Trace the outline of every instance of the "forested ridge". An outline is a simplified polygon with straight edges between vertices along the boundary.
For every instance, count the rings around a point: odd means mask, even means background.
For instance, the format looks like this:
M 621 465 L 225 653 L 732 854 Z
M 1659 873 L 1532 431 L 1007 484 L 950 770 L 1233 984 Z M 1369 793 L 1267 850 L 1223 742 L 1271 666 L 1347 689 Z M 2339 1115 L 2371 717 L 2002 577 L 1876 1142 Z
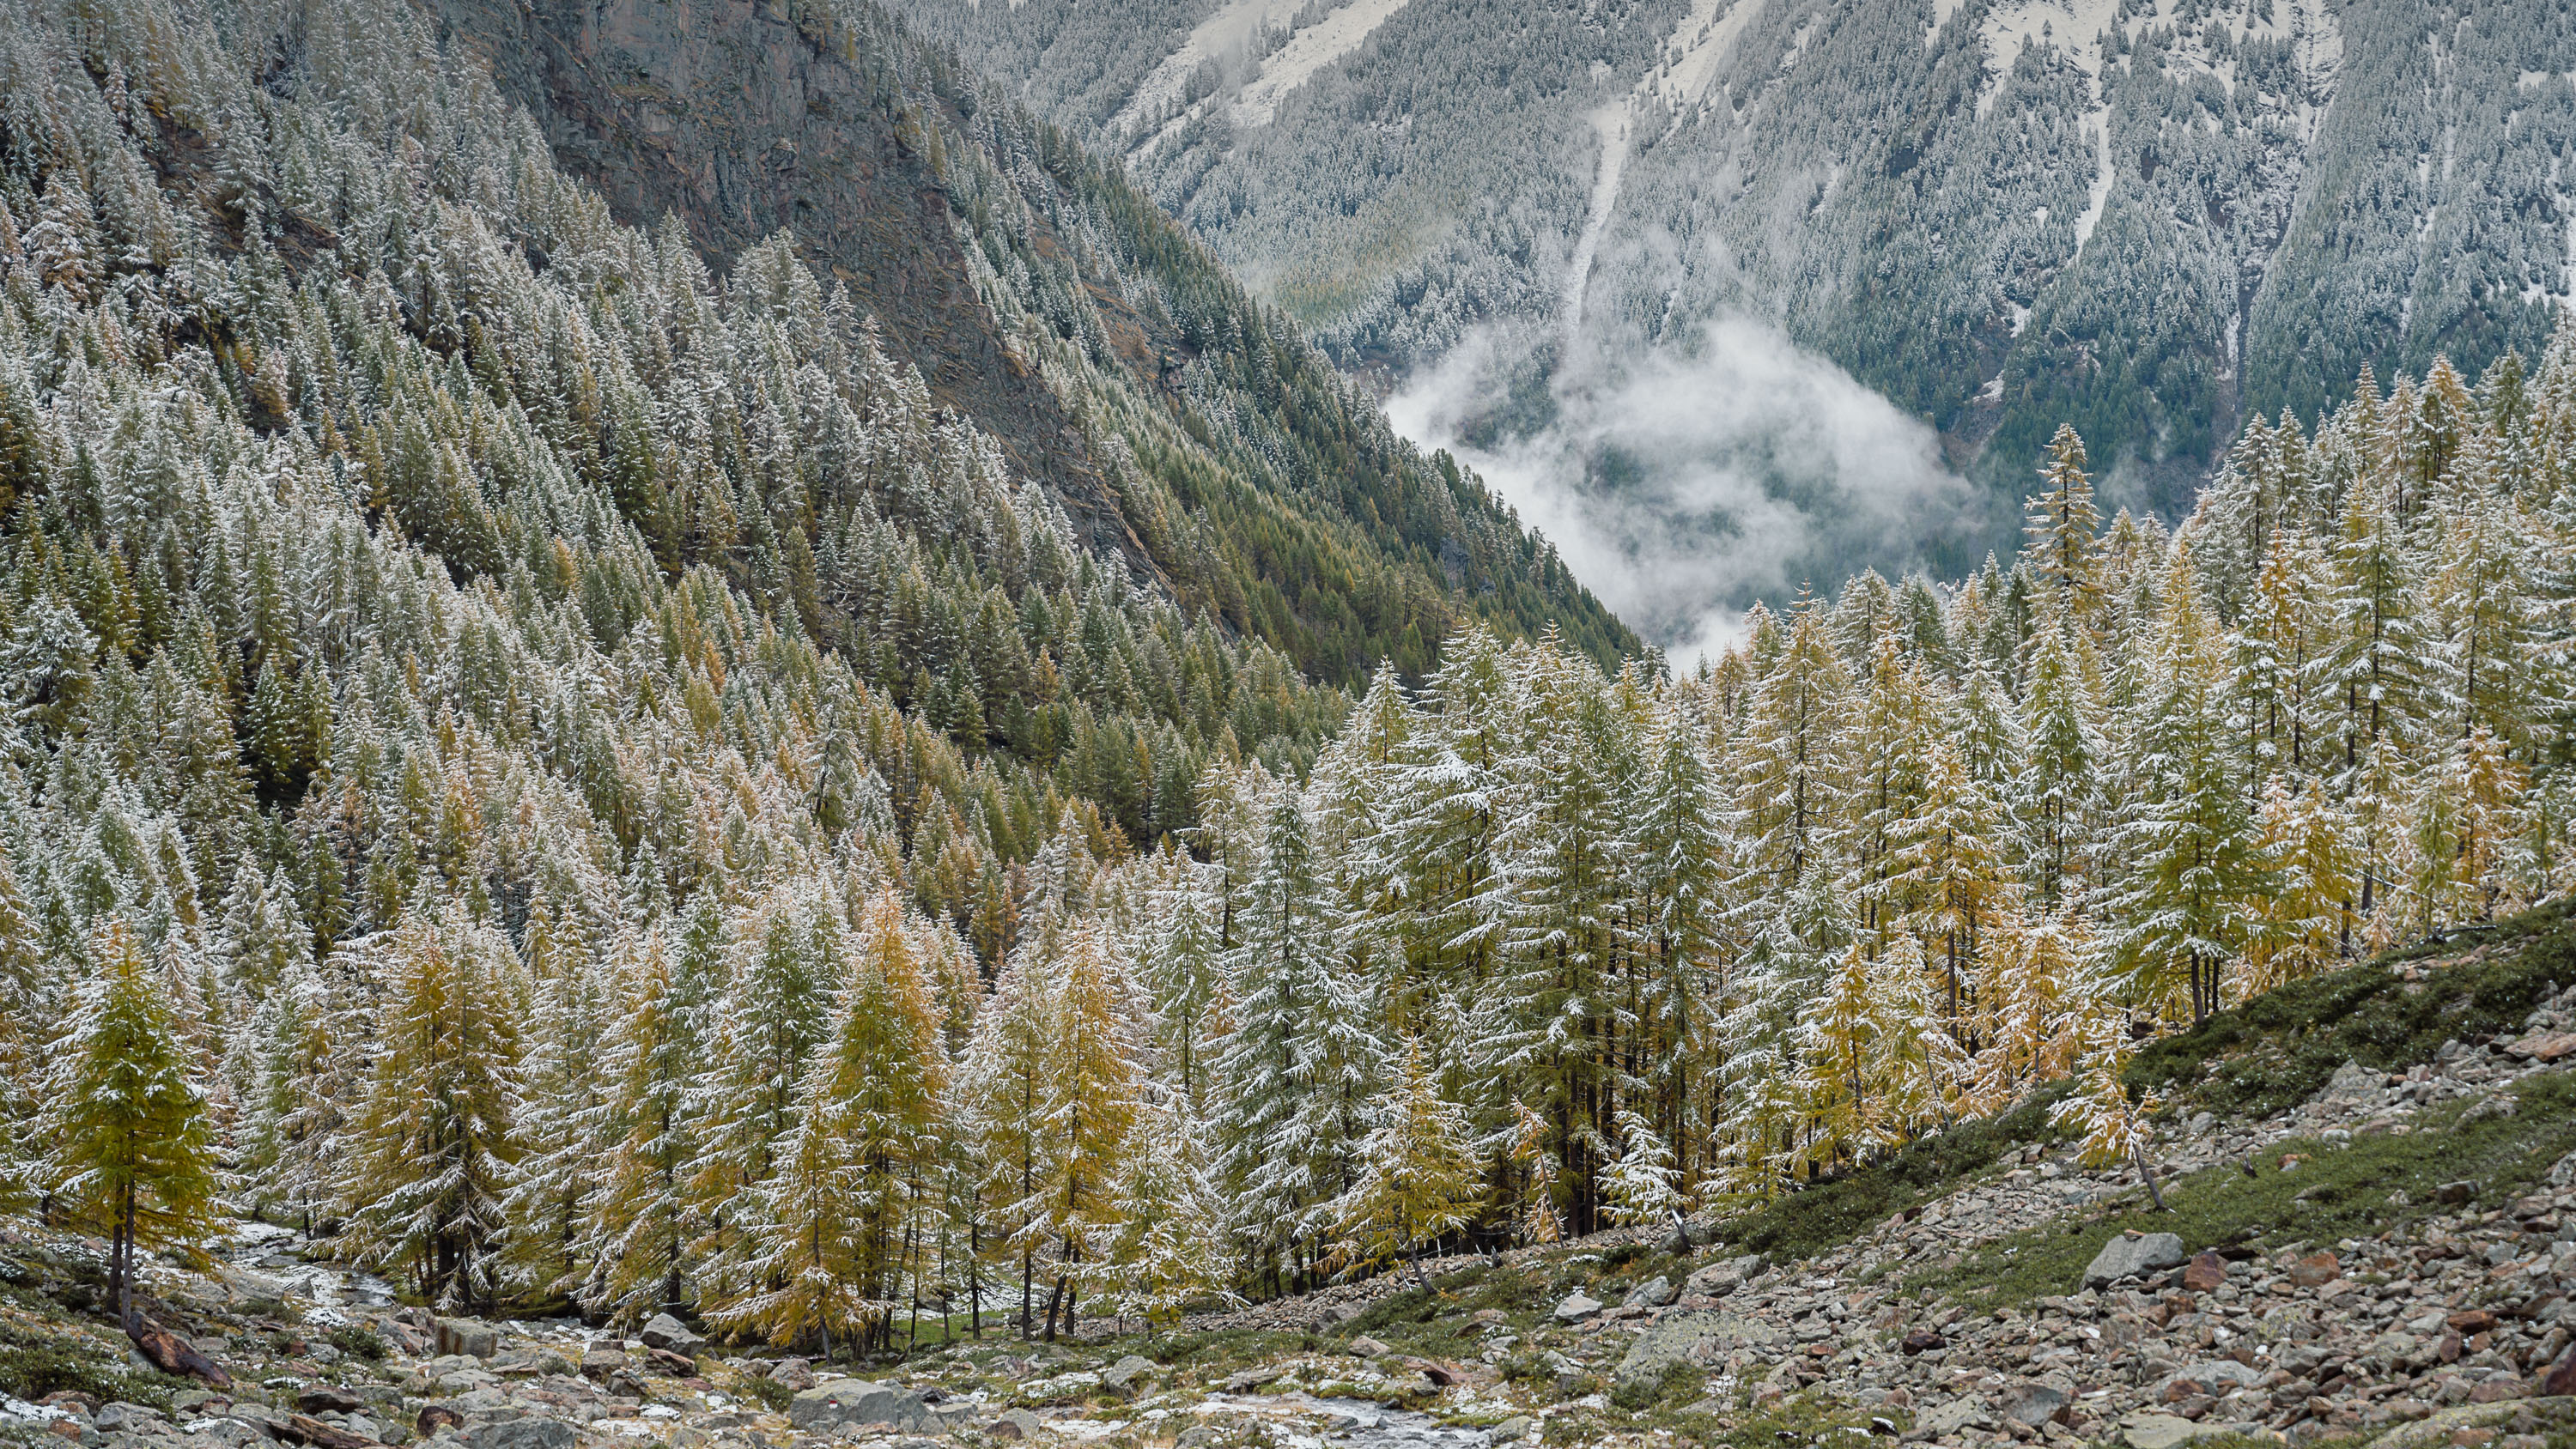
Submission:
M 1730 318 L 1762 317 L 1945 435 L 1945 459 L 1992 494 L 1979 531 L 2005 535 L 2030 453 L 2071 420 L 2120 499 L 2178 517 L 2247 417 L 2340 402 L 2362 366 L 2420 374 L 2439 353 L 2475 370 L 2516 347 L 2533 356 L 2569 295 L 2567 173 L 2576 131 L 2576 31 L 2566 7 L 2541 0 L 2084 0 L 1649 1 L 1578 6 L 1467 0 L 1342 5 L 1160 0 L 900 0 L 899 8 L 1075 135 L 1128 159 L 1153 196 L 1349 364 L 1404 378 L 1479 340 L 1500 353 L 1478 420 L 1501 438 L 1538 431 L 1607 375 L 1719 350 Z M 1283 44 L 1357 23 L 1363 39 L 1255 109 L 1240 98 L 1278 73 Z M 1230 46 L 1199 40 L 1232 16 L 1248 34 Z
M 879 324 L 887 353 L 916 367 L 933 404 L 961 413 L 1066 508 L 1077 542 L 1121 557 L 1159 593 L 1274 645 L 1324 683 L 1349 684 L 1386 656 L 1418 673 L 1456 621 L 1474 616 L 1521 633 L 1554 624 L 1605 660 L 1635 641 L 1478 480 L 1405 444 L 1278 312 L 1261 304 L 1127 182 L 866 0 L 771 6 L 738 0 L 517 6 L 446 0 L 430 9 L 449 64 L 480 83 L 487 62 L 503 115 L 544 139 L 559 175 L 598 191 L 613 219 L 649 232 L 679 229 L 720 272 L 754 248 L 781 242 Z M 528 241 L 532 226 L 503 215 L 505 243 Z M 290 17 L 276 45 L 291 56 L 299 46 Z
M 1011 1307 L 1033 1332 L 1110 1308 L 1162 1321 L 1225 1292 L 1269 1293 L 1461 1240 L 1521 1241 L 1775 1194 L 2073 1075 L 2065 1114 L 2098 1157 L 2132 1152 L 2147 1110 L 2118 1080 L 2133 1041 L 2347 957 L 2564 892 L 2576 596 L 2576 335 L 2467 383 L 2444 364 L 2301 425 L 2257 421 L 2181 528 L 2100 513 L 2072 430 L 2045 457 L 2022 550 L 1957 583 L 1869 576 L 1752 621 L 1743 645 L 1690 676 L 1467 622 L 1419 675 L 1381 666 L 1355 701 L 1077 533 L 781 236 L 713 272 L 679 227 L 623 227 L 482 77 L 405 19 L 319 7 L 259 13 L 11 4 L 1 42 L 0 541 L 0 1079 L 9 1185 L 63 1220 L 184 1243 L 224 1200 L 310 1223 L 431 1302 L 640 1316 L 677 1306 L 730 1335 L 885 1344 L 926 1310 Z

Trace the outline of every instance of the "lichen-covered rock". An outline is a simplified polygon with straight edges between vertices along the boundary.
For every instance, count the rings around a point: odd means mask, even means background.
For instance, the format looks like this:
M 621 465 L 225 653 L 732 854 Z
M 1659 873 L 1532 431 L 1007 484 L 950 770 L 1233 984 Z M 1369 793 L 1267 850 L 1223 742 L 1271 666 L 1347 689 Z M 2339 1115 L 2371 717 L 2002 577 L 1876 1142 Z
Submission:
M 789 1419 L 796 1429 L 829 1437 L 843 1428 L 884 1425 L 903 1432 L 941 1433 L 945 1425 L 921 1392 L 865 1380 L 843 1379 L 821 1384 L 796 1394 L 789 1404 Z
M 2172 1233 L 2132 1233 L 2116 1236 L 2106 1243 L 2084 1272 L 2083 1287 L 2091 1288 L 2104 1287 L 2153 1272 L 2178 1266 L 2185 1261 L 2184 1245 L 2180 1237 Z
M 1615 1371 L 1620 1384 L 1653 1382 L 1677 1362 L 1712 1368 L 1725 1351 L 1738 1347 L 1767 1347 L 1779 1339 L 1776 1330 L 1758 1318 L 1705 1309 L 1666 1312 L 1638 1336 Z

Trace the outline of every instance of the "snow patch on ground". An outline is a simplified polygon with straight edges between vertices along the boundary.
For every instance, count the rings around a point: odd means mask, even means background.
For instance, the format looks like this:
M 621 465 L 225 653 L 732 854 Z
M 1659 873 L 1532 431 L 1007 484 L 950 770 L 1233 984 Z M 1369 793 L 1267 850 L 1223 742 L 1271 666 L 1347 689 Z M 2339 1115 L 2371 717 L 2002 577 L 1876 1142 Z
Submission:
M 1615 203 L 1629 145 L 1632 109 L 1629 103 L 1613 103 L 1596 110 L 1589 119 L 1599 137 L 1602 149 L 1585 221 L 1575 247 L 1563 289 L 1562 326 L 1569 356 L 1578 327 L 1592 264 Z
M 1241 53 L 1260 32 L 1290 24 L 1304 0 L 1228 0 L 1192 29 L 1185 41 L 1150 72 L 1110 123 L 1113 133 L 1132 137 L 1179 108 L 1189 79 L 1202 63 L 1212 59 L 1221 61 Z
M 1987 116 L 2012 66 L 2025 44 L 2053 47 L 2067 53 L 2097 84 L 2104 58 L 2099 40 L 2118 14 L 2119 0 L 2005 0 L 1989 11 L 1978 29 L 1987 60 L 1987 74 L 1976 105 L 1979 117 Z
M 1662 65 L 1640 82 L 1638 93 L 1662 99 L 1677 112 L 1697 102 L 1705 94 L 1716 70 L 1762 5 L 1764 0 L 1693 0 L 1691 8 L 1662 46 Z
M 1352 0 L 1300 31 L 1263 61 L 1259 74 L 1243 88 L 1233 104 L 1232 119 L 1241 126 L 1262 126 L 1271 123 L 1280 99 L 1306 82 L 1315 72 L 1355 51 L 1376 28 L 1401 10 L 1407 0 Z
M 2096 172 L 2089 186 L 2086 208 L 2074 221 L 2075 249 L 2080 253 L 2102 217 L 2115 180 L 2115 166 L 2109 138 L 2107 107 L 2093 115 L 2088 123 L 2096 142 Z

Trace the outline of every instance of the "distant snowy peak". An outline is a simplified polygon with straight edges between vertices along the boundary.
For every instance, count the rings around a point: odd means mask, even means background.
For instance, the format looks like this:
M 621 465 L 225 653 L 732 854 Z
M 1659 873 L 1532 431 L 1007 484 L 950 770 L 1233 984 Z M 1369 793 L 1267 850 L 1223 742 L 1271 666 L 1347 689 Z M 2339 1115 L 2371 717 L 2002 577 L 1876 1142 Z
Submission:
M 2472 368 L 2511 347 L 2534 354 L 2576 271 L 2576 9 L 2559 0 L 1331 0 L 1025 0 L 1015 8 L 953 0 L 894 0 L 1043 110 L 1122 154 L 1148 190 L 1349 365 L 1393 379 L 1497 329 L 1496 375 L 1513 400 L 1487 421 L 1504 432 L 1546 426 L 1550 381 L 1565 360 L 1697 351 L 1726 315 L 1762 318 L 1941 430 L 1952 461 L 2013 492 L 2056 421 L 2075 418 L 2125 501 L 2178 507 L 2244 418 L 2289 408 L 2311 416 L 2361 369 L 2421 371 L 2438 352 Z

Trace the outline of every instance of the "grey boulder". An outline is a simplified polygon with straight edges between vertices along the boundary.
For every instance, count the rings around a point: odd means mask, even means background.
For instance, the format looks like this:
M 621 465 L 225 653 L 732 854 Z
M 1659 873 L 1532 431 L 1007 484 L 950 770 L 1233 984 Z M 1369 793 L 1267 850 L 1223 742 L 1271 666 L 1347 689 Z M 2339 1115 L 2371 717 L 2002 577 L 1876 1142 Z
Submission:
M 1965 1396 L 1934 1407 L 1916 1416 L 1916 1428 L 1939 1438 L 1955 1437 L 1964 1429 L 1973 1428 L 1990 1431 L 1995 1427 L 1995 1422 L 1985 1404 L 1975 1396 Z
M 454 1439 L 465 1449 L 573 1449 L 577 1436 L 572 1426 L 560 1420 L 536 1417 L 524 1417 L 504 1421 L 475 1424 L 457 1431 Z
M 1650 1308 L 1668 1306 L 1678 1295 L 1679 1291 L 1668 1278 L 1660 1275 L 1634 1287 L 1623 1299 L 1623 1308 Z
M 490 1359 L 498 1352 L 498 1331 L 492 1326 L 473 1319 L 442 1318 L 435 1321 L 435 1346 L 441 1356 L 463 1356 L 478 1359 Z
M 1759 1255 L 1745 1255 L 1701 1268 L 1691 1274 L 1685 1282 L 1684 1291 L 1695 1296 L 1722 1297 L 1742 1286 L 1759 1268 Z
M 160 1423 L 165 1418 L 160 1411 L 143 1405 L 121 1401 L 113 1401 L 101 1406 L 93 1417 L 93 1426 L 104 1432 L 133 1432 L 145 1430 L 147 1426 Z
M 190 1440 L 198 1442 L 209 1442 L 221 1445 L 226 1449 L 251 1449 L 271 1442 L 264 1433 L 247 1422 L 230 1417 L 202 1422 L 190 1429 Z
M 800 1431 L 831 1436 L 844 1427 L 885 1425 L 908 1433 L 943 1433 L 948 1426 L 919 1392 L 863 1380 L 844 1379 L 828 1382 L 795 1394 L 789 1403 L 789 1421 Z
M 2265 1374 L 2231 1359 L 2212 1359 L 2191 1364 L 2164 1379 L 2160 1387 L 2168 1387 L 2177 1381 L 2188 1380 L 2216 1393 L 2223 1393 L 2224 1389 L 2216 1386 L 2254 1387 L 2262 1384 Z
M 640 1337 L 647 1347 L 685 1353 L 704 1342 L 703 1338 L 691 1330 L 669 1313 L 655 1315 L 642 1329 Z
M 2006 1395 L 2003 1413 L 2006 1418 L 2035 1430 L 2056 1416 L 2070 1401 L 2069 1394 L 2048 1384 L 2034 1382 L 2018 1385 Z
M 2082 1287 L 2099 1288 L 2160 1270 L 2180 1266 L 2187 1258 L 2179 1235 L 2171 1233 L 2138 1233 L 2132 1230 L 2108 1241 L 2084 1272 Z
M 1713 1310 L 1700 1309 L 1669 1311 L 1639 1334 L 1618 1366 L 1615 1378 L 1624 1385 L 1654 1382 L 1675 1364 L 1685 1363 L 1712 1369 L 1726 1351 L 1739 1347 L 1765 1347 L 1776 1340 L 1776 1331 L 1761 1320 Z
M 1554 1316 L 1558 1321 L 1569 1324 L 1582 1321 L 1600 1312 L 1604 1305 L 1599 1301 L 1578 1290 L 1561 1301 L 1554 1310 Z
M 1024 1408 L 1012 1408 L 1000 1414 L 985 1426 L 984 1431 L 987 1436 L 996 1440 L 1027 1442 L 1038 1438 L 1042 1421 L 1034 1414 Z
M 1139 1355 L 1130 1354 L 1122 1358 L 1102 1373 L 1102 1384 L 1113 1392 L 1125 1396 L 1132 1396 L 1155 1371 L 1155 1364 Z

